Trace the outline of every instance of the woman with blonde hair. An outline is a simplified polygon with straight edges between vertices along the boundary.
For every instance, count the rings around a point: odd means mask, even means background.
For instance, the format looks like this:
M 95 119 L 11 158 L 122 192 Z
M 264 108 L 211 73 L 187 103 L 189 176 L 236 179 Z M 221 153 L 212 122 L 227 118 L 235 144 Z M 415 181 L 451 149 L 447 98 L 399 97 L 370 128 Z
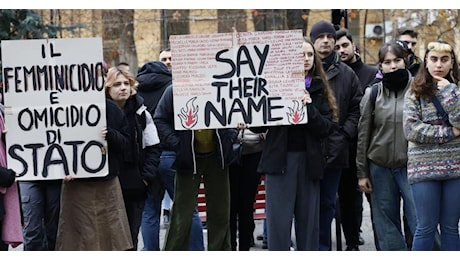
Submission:
M 417 223 L 413 243 L 412 250 L 432 250 L 438 224 L 441 232 L 441 250 L 460 250 L 460 244 L 458 224 L 460 217 L 460 149 L 460 106 L 459 69 L 455 54 L 452 46 L 443 40 L 428 43 L 422 65 L 410 89 L 406 94 L 404 104 L 403 122 L 405 136 L 409 142 L 408 147 L 408 161 L 407 168 L 408 180 L 411 185 L 417 216 Z
M 130 227 L 133 244 L 133 250 L 137 250 L 138 236 L 142 220 L 143 211 L 148 192 L 155 194 L 161 191 L 160 181 L 157 173 L 157 169 L 159 164 L 160 152 L 157 146 L 160 142 L 156 128 L 150 113 L 144 104 L 144 100 L 141 96 L 137 94 L 137 83 L 133 74 L 129 71 L 129 67 L 123 65 L 115 67 L 109 69 L 106 81 L 106 96 L 112 100 L 124 111 L 129 134 L 129 144 L 125 148 L 123 152 L 123 158 L 120 164 L 121 171 L 119 177 L 121 185 L 125 207 Z
M 102 137 L 107 140 L 108 150 L 108 175 L 104 177 L 77 179 L 67 176 L 62 184 L 61 201 L 61 206 L 57 236 L 56 250 L 73 251 L 114 251 L 127 250 L 133 248 L 129 226 L 120 183 L 118 178 L 121 171 L 121 162 L 123 158 L 123 152 L 129 143 L 129 136 L 123 112 L 113 101 L 106 98 L 106 111 L 107 127 L 102 130 Z

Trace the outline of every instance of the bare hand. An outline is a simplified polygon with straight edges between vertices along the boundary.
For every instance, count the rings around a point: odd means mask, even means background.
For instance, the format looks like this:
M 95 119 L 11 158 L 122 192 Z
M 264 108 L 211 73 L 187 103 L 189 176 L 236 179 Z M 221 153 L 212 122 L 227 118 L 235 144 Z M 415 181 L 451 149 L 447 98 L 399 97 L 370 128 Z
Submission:
M 460 130 L 458 128 L 454 127 L 453 128 L 453 132 L 455 137 L 456 137 L 460 136 Z
M 63 180 L 67 182 L 71 181 L 75 179 L 73 176 L 65 176 Z
M 312 103 L 312 100 L 308 91 L 306 90 L 304 90 L 305 94 L 302 98 L 302 102 L 304 106 L 305 105 Z
M 369 178 L 359 178 L 359 186 L 362 191 L 366 193 L 372 193 L 373 189 L 372 188 L 372 184 Z
M 101 132 L 102 137 L 105 141 L 106 137 L 108 131 L 106 127 L 104 127 L 101 131 Z
M 441 90 L 450 83 L 447 79 L 434 75 L 433 76 L 433 77 L 437 83 L 437 86 L 439 90 Z

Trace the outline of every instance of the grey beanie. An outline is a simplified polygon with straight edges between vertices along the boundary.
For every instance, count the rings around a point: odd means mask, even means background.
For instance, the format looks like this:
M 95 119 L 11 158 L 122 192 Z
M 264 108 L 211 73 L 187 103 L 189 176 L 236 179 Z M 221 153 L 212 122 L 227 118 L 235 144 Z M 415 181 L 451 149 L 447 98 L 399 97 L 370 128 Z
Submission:
M 313 25 L 310 32 L 310 40 L 314 43 L 316 40 L 320 35 L 321 34 L 329 34 L 333 35 L 334 39 L 336 39 L 336 31 L 334 27 L 330 22 L 323 20 L 321 20 Z

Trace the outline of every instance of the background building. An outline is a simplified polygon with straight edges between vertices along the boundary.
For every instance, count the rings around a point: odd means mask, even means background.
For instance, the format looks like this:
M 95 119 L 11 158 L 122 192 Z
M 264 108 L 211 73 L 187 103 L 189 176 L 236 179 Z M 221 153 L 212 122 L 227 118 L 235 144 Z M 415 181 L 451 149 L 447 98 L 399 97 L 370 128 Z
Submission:
M 425 43 L 438 39 L 443 39 L 459 47 L 459 17 L 460 10 L 448 9 L 437 10 L 427 9 L 275 9 L 181 9 L 174 10 L 158 9 L 143 9 L 139 10 L 121 9 L 112 10 L 108 9 L 60 9 L 46 10 L 42 9 L 36 11 L 46 23 L 62 26 L 81 25 L 71 32 L 65 31 L 61 32 L 57 37 L 103 37 L 104 58 L 110 66 L 122 61 L 128 62 L 132 67 L 134 71 L 147 61 L 157 59 L 160 50 L 168 47 L 168 39 L 170 35 L 223 33 L 232 32 L 234 28 L 238 31 L 253 31 L 299 29 L 303 29 L 305 35 L 309 35 L 310 27 L 319 20 L 335 21 L 340 27 L 348 27 L 360 49 L 363 60 L 369 64 L 375 64 L 377 60 L 377 52 L 383 43 L 394 39 L 397 28 L 404 26 L 414 27 L 419 33 L 417 55 L 423 56 Z

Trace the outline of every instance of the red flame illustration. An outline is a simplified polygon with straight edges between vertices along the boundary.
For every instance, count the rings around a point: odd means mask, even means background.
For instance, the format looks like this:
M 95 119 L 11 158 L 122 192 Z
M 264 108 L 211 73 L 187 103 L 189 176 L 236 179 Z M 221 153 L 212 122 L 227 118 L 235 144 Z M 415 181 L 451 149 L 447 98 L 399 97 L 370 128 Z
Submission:
M 194 102 L 197 98 L 198 97 L 193 97 L 187 101 L 185 108 L 181 108 L 181 113 L 179 114 L 178 115 L 181 120 L 181 123 L 184 128 L 189 129 L 190 129 L 196 125 L 198 121 L 198 116 L 197 114 L 199 109 L 198 106 L 194 106 Z
M 293 99 L 294 105 L 293 107 L 288 107 L 289 111 L 287 114 L 289 123 L 292 124 L 297 124 L 303 121 L 305 116 L 305 110 L 304 108 L 299 101 Z

